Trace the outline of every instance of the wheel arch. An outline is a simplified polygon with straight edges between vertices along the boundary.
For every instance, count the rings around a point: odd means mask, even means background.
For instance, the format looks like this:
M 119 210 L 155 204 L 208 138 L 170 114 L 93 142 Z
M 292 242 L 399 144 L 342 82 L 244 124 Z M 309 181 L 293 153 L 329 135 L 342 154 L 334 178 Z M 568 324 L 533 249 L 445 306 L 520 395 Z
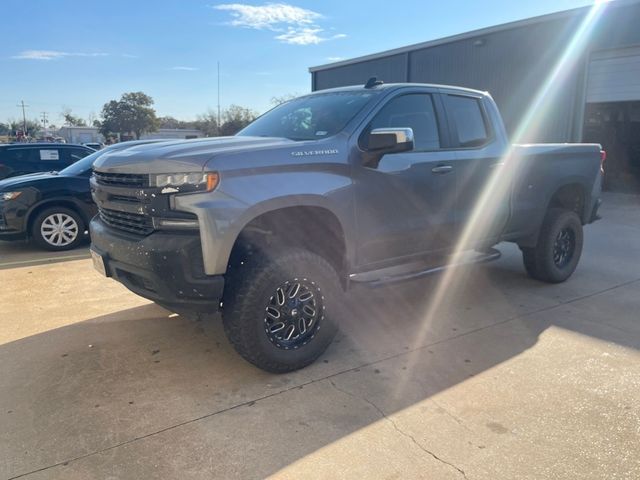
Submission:
M 549 211 L 554 208 L 560 208 L 575 212 L 580 218 L 582 224 L 587 223 L 588 197 L 588 190 L 581 178 L 570 178 L 550 189 L 543 208 L 540 209 L 533 223 L 536 227 L 534 231 L 526 236 L 517 240 L 516 243 L 521 247 L 534 247 L 538 242 L 541 227 Z
M 247 253 L 247 247 L 253 248 L 297 246 L 305 248 L 326 258 L 336 270 L 341 278 L 346 279 L 352 257 L 349 245 L 349 231 L 339 217 L 326 201 L 296 199 L 295 201 L 268 202 L 263 205 L 255 205 L 250 215 L 246 215 L 237 231 L 228 259 L 228 265 Z
M 555 190 L 550 197 L 545 210 L 545 214 L 552 208 L 560 208 L 572 211 L 578 214 L 583 224 L 586 223 L 587 189 L 582 182 L 575 182 L 565 183 L 555 189 Z
M 71 210 L 78 214 L 85 224 L 85 229 L 87 228 L 90 220 L 76 202 L 67 198 L 53 198 L 51 199 L 43 200 L 32 207 L 27 214 L 26 221 L 26 231 L 28 236 L 31 236 L 34 221 L 41 212 L 49 208 L 58 206 L 66 208 Z

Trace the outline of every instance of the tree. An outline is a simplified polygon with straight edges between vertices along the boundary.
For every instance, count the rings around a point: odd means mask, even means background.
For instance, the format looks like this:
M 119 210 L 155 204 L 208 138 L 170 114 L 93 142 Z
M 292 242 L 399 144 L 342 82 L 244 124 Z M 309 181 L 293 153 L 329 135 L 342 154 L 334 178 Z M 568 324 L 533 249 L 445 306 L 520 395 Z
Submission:
M 159 128 L 168 128 L 172 129 L 183 128 L 198 128 L 194 125 L 198 122 L 192 121 L 182 121 L 170 116 L 158 117 L 158 124 Z
M 231 105 L 222 113 L 222 124 L 220 128 L 220 135 L 227 136 L 234 135 L 250 123 L 257 117 L 257 113 L 247 108 L 236 105 Z
M 277 106 L 281 104 L 285 103 L 296 98 L 301 95 L 289 93 L 280 96 L 276 96 L 272 97 L 270 102 L 273 106 Z
M 25 133 L 27 136 L 34 137 L 41 128 L 41 123 L 37 120 L 26 120 L 26 131 Z M 22 131 L 24 128 L 22 120 L 10 120 L 10 124 L 11 134 L 15 135 L 17 131 Z
M 0 123 L 0 135 L 9 135 L 11 132 L 10 126 L 9 125 L 4 123 Z
M 86 126 L 87 124 L 83 119 L 72 114 L 71 109 L 66 108 L 62 111 L 61 115 L 64 119 L 64 123 L 69 126 Z
M 131 92 L 123 94 L 119 100 L 112 100 L 104 105 L 101 113 L 100 132 L 106 137 L 115 134 L 129 134 L 133 133 L 138 140 L 143 133 L 157 130 L 158 121 L 155 111 L 152 107 L 154 103 L 153 99 L 142 92 Z
M 214 111 L 210 109 L 203 114 L 199 115 L 194 123 L 194 127 L 203 132 L 205 136 L 216 136 L 219 134 L 218 130 L 218 126 L 217 117 Z
M 87 125 L 93 125 L 97 119 L 97 116 L 95 112 L 93 111 L 91 111 L 88 116 L 87 119 Z

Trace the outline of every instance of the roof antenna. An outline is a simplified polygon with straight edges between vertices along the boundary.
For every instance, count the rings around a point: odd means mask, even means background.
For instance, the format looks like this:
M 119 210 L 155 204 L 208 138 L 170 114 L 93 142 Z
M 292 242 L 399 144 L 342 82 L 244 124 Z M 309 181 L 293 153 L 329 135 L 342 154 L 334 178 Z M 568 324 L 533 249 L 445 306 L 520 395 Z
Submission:
M 377 77 L 373 76 L 374 77 L 369 78 L 364 87 L 366 89 L 370 89 L 376 86 L 381 85 L 384 83 L 382 80 L 378 80 Z

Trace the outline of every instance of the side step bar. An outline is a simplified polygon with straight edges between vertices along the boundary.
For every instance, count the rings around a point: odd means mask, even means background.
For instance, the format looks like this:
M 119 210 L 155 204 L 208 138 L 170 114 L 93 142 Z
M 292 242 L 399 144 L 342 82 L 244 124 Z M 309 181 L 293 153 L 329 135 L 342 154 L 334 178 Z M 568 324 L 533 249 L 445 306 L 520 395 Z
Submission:
M 434 267 L 432 266 L 427 267 L 421 263 L 414 263 L 355 274 L 351 274 L 349 278 L 352 282 L 365 285 L 371 287 L 378 287 L 398 282 L 408 281 L 444 271 L 450 269 L 473 264 L 484 263 L 496 260 L 501 257 L 501 252 L 493 247 L 484 252 L 467 252 L 460 255 L 458 259 L 446 264 Z

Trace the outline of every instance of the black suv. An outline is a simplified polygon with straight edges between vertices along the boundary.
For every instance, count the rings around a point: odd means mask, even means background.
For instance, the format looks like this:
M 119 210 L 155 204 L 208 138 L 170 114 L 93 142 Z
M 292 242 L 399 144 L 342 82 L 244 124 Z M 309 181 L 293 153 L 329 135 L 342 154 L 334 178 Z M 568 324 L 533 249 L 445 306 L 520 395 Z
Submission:
M 54 251 L 67 250 L 77 247 L 88 235 L 87 228 L 89 221 L 96 213 L 97 209 L 91 197 L 89 179 L 93 162 L 101 156 L 118 150 L 148 143 L 158 143 L 164 140 L 143 140 L 116 144 L 97 151 L 59 172 L 54 171 L 34 173 L 11 178 L 0 181 L 0 240 L 17 240 L 30 239 L 41 248 Z
M 15 143 L 17 144 L 0 145 L 0 179 L 37 172 L 60 171 L 95 151 L 87 146 L 59 143 Z

